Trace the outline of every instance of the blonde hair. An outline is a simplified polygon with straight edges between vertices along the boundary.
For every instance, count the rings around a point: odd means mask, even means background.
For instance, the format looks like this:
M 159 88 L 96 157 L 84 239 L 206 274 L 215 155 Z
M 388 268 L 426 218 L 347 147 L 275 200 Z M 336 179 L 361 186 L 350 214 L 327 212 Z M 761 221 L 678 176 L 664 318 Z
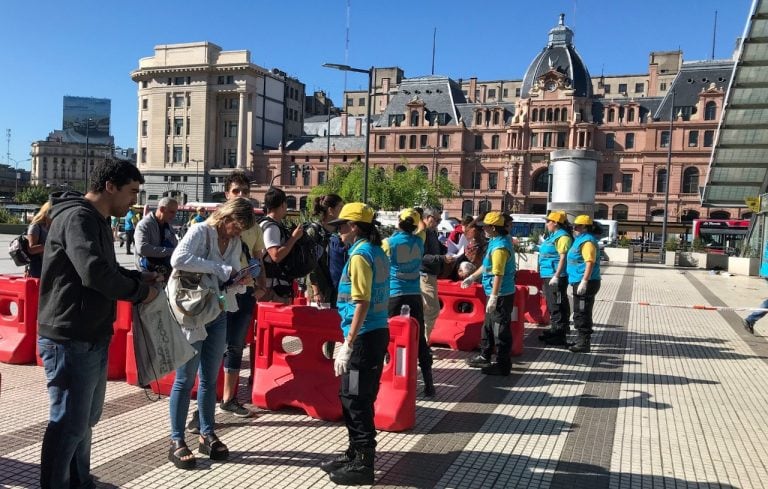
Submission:
M 50 218 L 50 213 L 52 205 L 51 205 L 50 201 L 46 201 L 41 207 L 37 214 L 33 218 L 30 224 L 39 224 L 44 222 L 46 218 Z
M 218 208 L 206 219 L 205 223 L 212 227 L 217 227 L 227 219 L 233 220 L 239 223 L 243 231 L 250 228 L 255 224 L 255 218 L 252 204 L 248 199 L 242 198 L 238 198 L 233 200 L 228 201 Z

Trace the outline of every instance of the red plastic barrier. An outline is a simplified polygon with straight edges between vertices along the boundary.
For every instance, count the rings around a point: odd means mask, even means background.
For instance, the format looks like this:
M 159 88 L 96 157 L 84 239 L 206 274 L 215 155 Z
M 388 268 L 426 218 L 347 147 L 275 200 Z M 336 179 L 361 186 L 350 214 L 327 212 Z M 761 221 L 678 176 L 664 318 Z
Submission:
M 117 301 L 117 307 L 116 318 L 113 324 L 114 333 L 109 346 L 108 355 L 107 378 L 111 380 L 123 379 L 126 378 L 127 340 L 127 335 L 132 326 L 132 303 L 125 301 Z
M 36 351 L 37 323 L 39 288 L 39 279 L 16 276 L 0 276 L 0 362 L 15 364 L 26 364 L 35 363 Z
M 482 327 L 485 317 L 485 306 L 487 299 L 481 285 L 475 284 L 466 289 L 461 289 L 461 282 L 455 282 L 447 280 L 438 280 L 438 295 L 442 304 L 441 309 L 429 338 L 429 344 L 447 345 L 454 350 L 470 351 L 479 348 Z M 468 312 L 461 312 L 465 307 L 469 308 Z
M 135 353 L 133 339 L 133 331 L 132 328 L 126 333 L 126 360 L 125 367 L 126 377 L 126 382 L 131 385 L 138 385 L 138 376 L 135 358 Z
M 396 316 L 389 319 L 390 342 L 388 347 L 389 361 L 383 368 L 379 392 L 374 406 L 375 412 L 374 421 L 377 429 L 389 431 L 403 431 L 412 428 L 415 424 L 416 393 L 417 375 L 418 370 L 417 363 L 418 337 L 419 325 L 415 318 Z
M 320 310 L 310 306 L 293 306 L 274 303 L 259 303 L 256 330 L 256 354 L 252 396 L 253 405 L 273 410 L 288 406 L 300 408 L 312 417 L 332 421 L 341 419 L 342 411 L 338 396 L 339 380 L 334 374 L 333 361 L 323 355 L 323 344 L 329 341 L 343 342 L 338 312 L 333 309 Z M 286 353 L 282 341 L 287 337 L 297 337 L 301 343 L 301 350 L 296 353 Z
M 515 281 L 516 286 L 528 286 L 529 290 L 524 294 L 526 297 L 526 309 L 525 318 L 528 322 L 543 325 L 549 324 L 550 320 L 545 298 L 543 292 L 543 281 L 540 275 L 537 271 L 529 270 L 517 270 Z
M 512 337 L 512 345 L 511 356 L 518 356 L 523 354 L 524 330 L 528 288 L 527 286 L 516 286 L 516 290 L 515 294 L 511 325 L 510 325 Z

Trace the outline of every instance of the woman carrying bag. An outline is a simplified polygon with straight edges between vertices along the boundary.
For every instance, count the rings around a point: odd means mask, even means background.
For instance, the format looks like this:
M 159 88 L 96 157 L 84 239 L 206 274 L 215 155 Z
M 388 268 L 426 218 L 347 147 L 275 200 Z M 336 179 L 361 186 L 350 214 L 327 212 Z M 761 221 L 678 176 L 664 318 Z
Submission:
M 570 314 L 570 306 L 567 294 L 568 278 L 566 270 L 567 254 L 573 240 L 570 233 L 566 215 L 564 211 L 553 211 L 546 216 L 546 235 L 539 247 L 539 271 L 543 284 L 543 290 L 550 315 L 550 329 L 539 336 L 539 339 L 549 345 L 558 346 L 563 346 L 567 344 L 566 337 L 569 330 Z
M 592 218 L 587 215 L 578 215 L 574 221 L 574 241 L 567 255 L 567 264 L 568 282 L 573 288 L 573 316 L 574 326 L 578 335 L 575 343 L 569 347 L 570 351 L 577 353 L 585 353 L 590 351 L 591 336 L 593 329 L 592 313 L 596 295 L 601 285 L 599 251 L 598 241 L 595 235 L 600 234 L 596 228 Z
M 169 460 L 180 469 L 193 469 L 197 461 L 185 443 L 184 432 L 195 374 L 199 374 L 198 405 L 200 424 L 199 451 L 214 460 L 225 460 L 229 455 L 228 449 L 218 438 L 214 432 L 214 422 L 217 377 L 226 346 L 226 313 L 238 310 L 235 294 L 245 289 L 242 283 L 224 287 L 239 271 L 242 246 L 239 237 L 240 233 L 256 224 L 252 204 L 247 199 L 239 198 L 221 205 L 205 222 L 190 228 L 174 251 L 170 262 L 174 269 L 168 294 L 173 312 L 177 317 L 182 316 L 181 327 L 188 341 L 198 353 L 184 365 L 176 370 L 170 400 L 171 445 L 168 456 Z M 182 299 L 186 290 L 183 277 L 197 277 L 204 300 L 187 300 L 186 305 L 193 304 L 198 307 L 184 309 Z

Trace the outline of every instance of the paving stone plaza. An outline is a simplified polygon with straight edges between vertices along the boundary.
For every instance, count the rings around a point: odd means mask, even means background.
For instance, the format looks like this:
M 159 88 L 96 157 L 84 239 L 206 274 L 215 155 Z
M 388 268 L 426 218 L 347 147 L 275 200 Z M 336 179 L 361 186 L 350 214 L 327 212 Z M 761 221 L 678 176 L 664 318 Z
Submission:
M 417 398 L 416 428 L 404 433 L 380 432 L 376 468 L 376 487 L 501 488 L 759 488 L 768 485 L 766 420 L 768 416 L 768 321 L 757 324 L 755 337 L 744 331 L 739 318 L 747 313 L 640 306 L 613 301 L 740 307 L 756 306 L 768 292 L 768 287 L 762 279 L 668 268 L 660 265 L 640 264 L 606 266 L 595 312 L 596 331 L 591 354 L 573 354 L 563 349 L 543 348 L 536 338 L 541 329 L 527 326 L 524 355 L 517 357 L 510 378 L 486 377 L 463 364 L 470 353 L 436 348 L 435 378 L 438 395 L 433 399 Z M 297 410 L 259 411 L 256 418 L 243 419 L 217 413 L 218 433 L 233 454 L 224 464 L 199 457 L 196 471 L 177 470 L 167 459 L 169 427 L 167 401 L 121 381 L 109 381 L 103 418 L 94 431 L 92 467 L 101 487 L 150 488 L 200 487 L 205 488 L 317 488 L 334 486 L 317 465 L 347 445 L 344 424 L 315 420 Z M 0 364 L 2 383 L 0 407 L 0 488 L 37 488 L 41 442 L 47 419 L 48 402 L 42 367 Z M 0 272 L 18 272 L 7 257 L 0 259 Z M 242 371 L 240 400 L 250 401 L 245 388 L 247 371 Z M 119 261 L 129 267 L 130 259 L 118 248 Z M 189 435 L 190 447 L 196 452 L 196 437 Z M 1 248 L 11 237 L 0 237 Z

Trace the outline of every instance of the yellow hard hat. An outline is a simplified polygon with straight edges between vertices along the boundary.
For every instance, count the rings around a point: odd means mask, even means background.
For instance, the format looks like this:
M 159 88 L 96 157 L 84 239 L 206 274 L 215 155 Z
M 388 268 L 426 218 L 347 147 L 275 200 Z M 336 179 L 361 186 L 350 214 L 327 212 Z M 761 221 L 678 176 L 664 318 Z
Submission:
M 588 226 L 593 224 L 593 220 L 590 216 L 586 215 L 580 215 L 576 217 L 574 221 L 574 225 L 588 225 Z
M 497 211 L 489 211 L 484 217 L 481 223 L 477 223 L 482 226 L 487 226 L 485 225 L 504 227 L 504 217 L 502 213 Z
M 552 211 L 547 215 L 546 220 L 555 222 L 561 224 L 565 223 L 566 219 L 566 215 L 565 212 L 559 211 Z
M 365 204 L 360 202 L 352 202 L 344 205 L 337 219 L 330 221 L 330 224 L 341 224 L 339 223 L 350 221 L 366 223 L 373 223 L 374 213 L 372 208 Z

